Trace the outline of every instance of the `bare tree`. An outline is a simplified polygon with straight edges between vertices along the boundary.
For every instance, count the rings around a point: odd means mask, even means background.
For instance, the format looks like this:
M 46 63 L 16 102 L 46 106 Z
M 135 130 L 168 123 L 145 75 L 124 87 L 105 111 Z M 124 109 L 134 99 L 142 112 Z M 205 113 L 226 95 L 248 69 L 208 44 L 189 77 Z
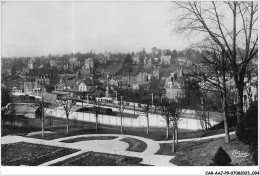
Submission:
M 147 128 L 146 133 L 149 134 L 149 112 L 151 109 L 152 105 L 152 101 L 149 99 L 145 99 L 141 98 L 140 100 L 139 98 L 139 103 L 140 101 L 139 105 L 144 113 L 145 113 L 147 121 Z
M 177 104 L 173 102 L 168 100 L 163 100 L 165 101 L 155 101 L 156 108 L 158 111 L 162 116 L 165 119 L 166 123 L 166 140 L 170 139 L 169 138 L 169 134 L 170 128 L 171 123 L 175 123 L 174 127 L 179 126 L 175 124 L 179 124 L 178 123 L 179 119 L 177 119 L 178 115 L 180 115 L 180 111 L 178 107 L 177 109 Z
M 243 92 L 245 85 L 245 76 L 248 69 L 248 64 L 253 58 L 257 56 L 258 50 L 258 32 L 257 28 L 258 16 L 258 3 L 253 1 L 243 1 L 239 2 L 235 1 L 223 2 L 198 2 L 200 1 L 192 2 L 191 1 L 185 2 L 174 2 L 177 7 L 181 12 L 176 20 L 177 24 L 174 30 L 176 32 L 186 32 L 190 35 L 195 33 L 203 35 L 204 41 L 211 40 L 221 49 L 217 52 L 224 52 L 226 58 L 231 65 L 232 75 L 238 95 L 237 106 L 237 118 L 239 122 L 243 114 Z
M 76 103 L 75 101 L 68 99 L 62 99 L 57 101 L 58 106 L 61 106 L 66 116 L 67 125 L 66 126 L 66 133 L 69 133 L 69 118 L 70 114 L 74 112 Z
M 43 139 L 45 134 L 44 125 L 45 121 L 45 117 L 47 113 L 48 108 L 51 106 L 51 103 L 44 100 L 44 97 L 42 97 L 42 100 L 32 105 L 35 106 L 39 109 L 36 109 L 39 111 L 41 118 L 42 134 Z
M 220 93 L 221 97 L 223 113 L 224 113 L 224 122 L 225 136 L 225 140 L 227 143 L 230 142 L 229 132 L 228 125 L 228 114 L 227 110 L 228 106 L 227 95 L 228 97 L 228 91 L 229 87 L 227 82 L 231 82 L 230 73 L 230 66 L 225 58 L 225 52 L 223 52 L 219 53 L 216 49 L 212 51 L 207 51 L 207 53 L 202 55 L 203 57 L 203 62 L 206 67 L 212 72 L 208 73 L 203 72 L 195 73 L 196 78 L 200 80 L 201 82 L 201 87 L 205 92 L 213 91 L 217 93 Z M 202 108 L 203 116 L 205 116 L 205 109 L 204 111 L 205 106 L 205 102 L 204 101 L 202 102 L 203 106 Z
M 102 110 L 100 106 L 101 104 L 101 102 L 95 99 L 93 102 L 91 109 L 91 112 L 95 115 L 96 121 L 96 128 L 95 126 L 96 129 L 96 133 L 98 130 L 98 118 L 101 113 Z
M 171 108 L 169 115 L 169 119 L 172 123 L 173 136 L 172 151 L 174 154 L 175 150 L 175 143 L 177 146 L 178 142 L 178 128 L 180 121 L 181 123 L 182 117 L 182 110 L 178 107 L 176 103 L 170 101 L 169 104 L 169 105 Z

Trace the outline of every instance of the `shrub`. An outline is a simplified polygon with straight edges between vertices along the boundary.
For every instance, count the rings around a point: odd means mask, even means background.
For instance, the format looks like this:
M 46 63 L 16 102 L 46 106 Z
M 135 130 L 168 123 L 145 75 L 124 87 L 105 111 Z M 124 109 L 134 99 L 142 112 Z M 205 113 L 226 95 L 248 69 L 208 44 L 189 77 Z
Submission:
M 254 163 L 257 164 L 258 150 L 257 151 L 258 145 L 258 103 L 254 101 L 244 116 L 238 124 L 236 134 L 239 140 L 246 144 L 250 145 L 250 150 Z

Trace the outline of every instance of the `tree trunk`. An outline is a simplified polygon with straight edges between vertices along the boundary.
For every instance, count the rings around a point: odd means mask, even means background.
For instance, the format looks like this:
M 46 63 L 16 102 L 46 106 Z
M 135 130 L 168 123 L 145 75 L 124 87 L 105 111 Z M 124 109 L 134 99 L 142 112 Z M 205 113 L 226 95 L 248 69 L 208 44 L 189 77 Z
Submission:
M 223 96 L 223 101 L 224 117 L 224 121 L 225 137 L 225 142 L 228 143 L 230 142 L 229 130 L 228 125 L 228 117 L 227 108 L 227 104 L 226 95 L 227 97 L 225 82 L 223 82 L 224 87 Z
M 96 133 L 98 130 L 98 118 L 96 114 Z
M 239 123 L 241 119 L 243 116 L 243 88 L 242 86 L 238 86 L 237 88 L 238 94 L 237 109 L 237 122 Z
M 145 133 L 149 134 L 149 120 L 148 111 L 147 113 L 147 132 Z
M 42 119 L 42 138 L 44 138 L 44 119 Z
M 172 153 L 175 153 L 175 137 L 174 132 L 175 134 L 175 129 L 173 129 L 173 135 L 172 139 L 173 137 L 172 146 Z
M 68 135 L 69 131 L 69 116 L 67 114 L 67 128 L 66 132 Z
M 176 146 L 178 143 L 178 128 L 176 126 L 175 130 L 175 134 Z
M 121 133 L 123 133 L 123 126 L 122 113 L 121 116 Z
M 44 138 L 44 120 L 45 116 L 44 118 L 44 112 L 42 112 L 42 138 Z
M 170 139 L 169 138 L 169 123 L 167 121 L 166 126 L 166 140 Z

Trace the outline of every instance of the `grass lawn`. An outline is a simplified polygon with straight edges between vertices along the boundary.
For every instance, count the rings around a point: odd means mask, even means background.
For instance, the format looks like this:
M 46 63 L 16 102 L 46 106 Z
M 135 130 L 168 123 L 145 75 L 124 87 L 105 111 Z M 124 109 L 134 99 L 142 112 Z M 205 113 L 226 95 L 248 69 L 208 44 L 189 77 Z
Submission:
M 182 142 L 177 145 L 177 148 L 175 153 L 173 154 L 171 151 L 172 147 L 172 143 L 164 144 L 160 144 L 160 150 L 155 154 L 168 155 L 174 155 L 175 157 L 170 162 L 176 165 L 183 166 L 207 166 L 211 163 L 213 163 L 212 159 L 218 148 L 218 147 L 222 147 L 228 154 L 231 158 L 232 160 L 231 165 L 246 166 L 251 166 L 254 164 L 253 163 L 250 156 L 243 158 L 233 156 L 232 153 L 234 150 L 239 151 L 242 153 L 249 153 L 249 146 L 244 144 L 237 139 L 235 135 L 231 135 L 231 142 L 229 143 L 225 143 L 224 137 L 220 138 L 207 140 L 197 141 Z
M 45 130 L 51 131 L 55 133 L 46 134 L 44 139 L 49 140 L 65 137 L 78 135 L 89 134 L 122 134 L 120 130 L 120 126 L 115 126 L 99 124 L 100 129 L 97 133 L 95 130 L 95 123 L 91 122 L 87 122 L 77 121 L 71 118 L 69 122 L 70 124 L 70 133 L 66 135 L 66 119 L 51 116 L 47 116 L 46 119 L 52 119 L 50 124 L 45 124 Z M 138 136 L 148 138 L 157 141 L 165 141 L 166 128 L 162 127 L 158 128 L 159 127 L 150 127 L 150 133 L 146 135 L 146 127 L 124 127 L 124 134 Z M 224 129 L 221 129 L 205 131 L 201 130 L 195 131 L 179 129 L 178 139 L 182 139 L 195 138 L 209 136 L 217 134 L 220 134 L 224 133 Z M 41 131 L 41 128 L 30 128 L 14 127 L 6 126 L 3 130 L 2 136 L 11 134 L 25 136 L 29 133 L 35 131 Z M 30 136 L 30 137 L 42 139 L 41 134 Z M 234 131 L 236 129 L 231 127 L 230 131 Z M 170 140 L 172 137 L 170 132 L 170 134 Z
M 79 151 L 77 150 L 59 147 L 49 146 L 47 145 L 35 144 L 23 142 L 17 142 L 19 143 L 5 144 L 1 145 L 2 155 L 1 160 L 1 164 L 4 166 L 16 166 L 23 165 L 36 166 L 55 159 Z
M 92 136 L 90 137 L 81 137 L 70 139 L 59 141 L 61 142 L 68 143 L 72 143 L 84 141 L 93 140 L 112 140 L 118 138 L 114 136 Z
M 53 164 L 53 166 L 145 166 L 142 164 L 139 163 L 143 160 L 140 158 L 124 156 L 119 155 L 102 153 L 92 152 L 87 152 L 82 154 L 68 159 L 57 163 Z
M 1 129 L 2 131 L 1 136 L 12 135 L 12 134 L 19 135 L 27 135 L 28 133 L 37 131 L 41 130 L 41 128 L 25 127 L 19 127 L 8 125 L 3 125 L 5 126 Z
M 140 140 L 133 138 L 127 137 L 121 140 L 121 141 L 125 142 L 129 144 L 129 147 L 125 150 L 129 151 L 138 152 L 144 152 L 146 150 L 147 146 L 148 145 L 144 142 Z
M 78 135 L 89 134 L 122 134 L 120 130 L 120 126 L 116 126 L 104 125 L 99 124 L 99 130 L 97 133 L 95 130 L 95 123 L 89 122 L 75 121 L 74 119 L 70 119 L 70 133 L 66 135 L 66 119 L 48 116 L 47 118 L 52 118 L 52 125 L 45 124 L 45 130 L 51 131 L 55 133 L 46 134 L 44 139 L 49 140 L 65 137 Z M 157 141 L 165 141 L 166 128 L 150 127 L 150 133 L 146 135 L 146 127 L 124 127 L 124 134 L 138 136 L 148 138 Z M 179 139 L 183 139 L 203 137 L 218 134 L 224 133 L 224 129 L 221 129 L 205 131 L 201 130 L 195 131 L 179 129 L 179 136 L 178 134 Z M 10 131 L 8 126 L 6 130 L 4 127 L 4 131 L 9 131 L 9 134 L 25 136 L 32 131 L 24 129 L 23 133 L 19 133 L 21 127 L 12 127 Z M 42 139 L 41 134 L 37 134 L 29 137 Z M 234 132 L 234 128 L 229 130 Z M 39 127 L 38 129 L 40 132 L 41 130 Z M 170 140 L 172 137 L 170 134 Z

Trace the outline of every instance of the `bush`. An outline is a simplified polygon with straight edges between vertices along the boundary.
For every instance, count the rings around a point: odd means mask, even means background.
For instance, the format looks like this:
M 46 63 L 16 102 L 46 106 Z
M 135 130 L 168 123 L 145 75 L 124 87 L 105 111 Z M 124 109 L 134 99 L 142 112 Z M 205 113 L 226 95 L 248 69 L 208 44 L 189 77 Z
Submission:
M 258 103 L 254 101 L 244 116 L 238 124 L 236 134 L 239 140 L 246 144 L 250 145 L 250 150 L 254 163 L 257 164 L 258 150 L 257 151 L 258 145 Z

